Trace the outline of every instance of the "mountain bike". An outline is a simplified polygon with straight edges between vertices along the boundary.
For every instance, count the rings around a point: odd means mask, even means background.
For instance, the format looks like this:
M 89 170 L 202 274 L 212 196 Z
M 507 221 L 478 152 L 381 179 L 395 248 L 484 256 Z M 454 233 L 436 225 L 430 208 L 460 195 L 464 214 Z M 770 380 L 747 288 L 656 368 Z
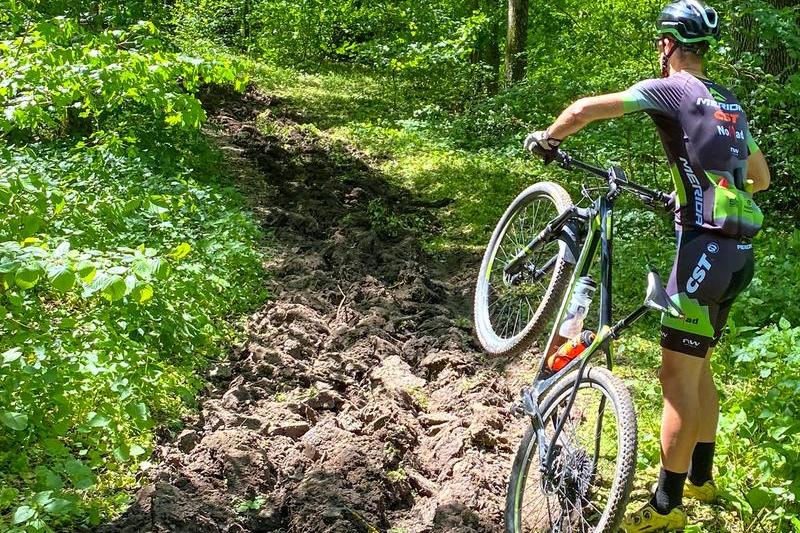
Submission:
M 494 230 L 481 265 L 475 293 L 475 326 L 478 339 L 489 356 L 516 355 L 527 348 L 552 319 L 552 328 L 534 381 L 522 390 L 520 400 L 511 408 L 514 414 L 529 421 L 515 457 L 508 486 L 505 517 L 507 532 L 617 532 L 633 482 L 637 449 L 637 420 L 631 396 L 621 379 L 612 374 L 612 355 L 610 342 L 650 309 L 682 317 L 680 309 L 669 298 L 657 273 L 652 268 L 647 274 L 646 296 L 642 305 L 617 322 L 612 322 L 612 249 L 614 204 L 619 195 L 629 191 L 648 204 L 669 209 L 670 195 L 631 182 L 620 167 L 600 168 L 584 163 L 559 150 L 553 161 L 566 170 L 582 170 L 605 181 L 595 197 L 584 185 L 583 196 L 590 202 L 585 208 L 574 205 L 567 192 L 555 182 L 539 182 L 527 188 L 511 203 Z M 587 275 L 599 252 L 599 318 L 595 341 L 556 374 L 550 373 L 544 356 L 551 353 L 577 279 Z M 606 355 L 601 367 L 589 364 L 600 354 Z

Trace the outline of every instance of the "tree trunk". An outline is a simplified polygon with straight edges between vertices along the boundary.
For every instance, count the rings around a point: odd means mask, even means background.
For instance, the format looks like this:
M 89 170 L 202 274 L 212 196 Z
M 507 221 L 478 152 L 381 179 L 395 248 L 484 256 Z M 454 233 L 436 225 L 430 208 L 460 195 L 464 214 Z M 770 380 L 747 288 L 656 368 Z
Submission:
M 470 63 L 479 64 L 485 68 L 485 76 L 481 83 L 489 94 L 496 94 L 498 89 L 498 82 L 500 62 L 499 36 L 500 26 L 500 15 L 499 4 L 497 0 L 470 0 L 468 5 L 471 13 L 479 10 L 488 17 L 488 23 L 477 36 L 473 51 L 470 56 Z
M 481 43 L 483 36 L 483 31 L 477 37 L 476 42 L 470 55 L 470 63 L 474 64 L 481 63 L 482 56 Z M 469 12 L 468 16 L 470 16 L 476 11 L 480 10 L 480 0 L 468 0 L 468 8 Z
M 250 49 L 250 44 L 251 33 L 250 20 L 252 8 L 251 5 L 251 0 L 244 0 L 244 5 L 242 17 L 242 34 L 246 50 Z
M 505 55 L 505 72 L 506 82 L 509 84 L 516 82 L 524 78 L 526 62 L 526 58 L 525 54 L 526 46 L 528 14 L 528 0 L 508 0 L 508 24 L 507 39 Z
M 752 15 L 746 14 L 735 22 L 738 30 L 733 33 L 734 58 L 745 52 L 763 56 L 763 68 L 765 72 L 777 76 L 782 82 L 786 82 L 791 74 L 797 71 L 800 66 L 800 62 L 789 54 L 789 45 L 774 38 L 764 38 L 760 35 L 757 22 Z M 779 9 L 793 6 L 797 4 L 797 0 L 767 0 L 772 7 Z M 800 23 L 800 17 L 796 22 Z
M 487 90 L 489 94 L 496 94 L 498 91 L 498 81 L 500 69 L 500 54 L 499 41 L 500 21 L 494 12 L 489 29 L 490 33 L 486 41 L 485 50 L 485 62 L 490 69 L 489 80 L 487 84 Z

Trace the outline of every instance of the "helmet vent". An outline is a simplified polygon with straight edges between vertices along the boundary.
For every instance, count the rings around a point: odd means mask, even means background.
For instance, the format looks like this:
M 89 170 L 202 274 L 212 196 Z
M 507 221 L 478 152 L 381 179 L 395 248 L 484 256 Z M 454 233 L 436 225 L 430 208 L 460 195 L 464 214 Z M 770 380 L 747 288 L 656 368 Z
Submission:
M 697 0 L 686 0 L 689 5 L 702 17 L 705 24 L 710 28 L 715 28 L 718 23 L 718 19 L 716 11 L 713 8 L 704 6 Z
M 674 0 L 663 9 L 657 21 L 657 28 L 665 33 L 671 34 L 679 41 L 684 44 L 692 44 L 702 42 L 712 43 L 718 39 L 720 34 L 719 18 L 717 12 L 711 7 L 704 4 L 702 0 Z

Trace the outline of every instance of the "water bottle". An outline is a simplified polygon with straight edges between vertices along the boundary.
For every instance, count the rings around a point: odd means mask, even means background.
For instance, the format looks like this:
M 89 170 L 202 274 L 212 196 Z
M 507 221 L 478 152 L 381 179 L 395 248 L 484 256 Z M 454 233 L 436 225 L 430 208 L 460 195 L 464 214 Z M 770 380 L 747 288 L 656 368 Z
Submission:
M 553 372 L 558 372 L 563 368 L 571 361 L 577 357 L 595 341 L 595 334 L 591 331 L 587 330 L 574 337 L 562 345 L 557 351 L 547 358 L 547 368 Z
M 583 328 L 583 323 L 588 311 L 594 293 L 596 289 L 596 283 L 589 276 L 585 276 L 578 279 L 573 291 L 567 311 L 567 315 L 560 327 L 558 332 L 560 336 L 566 339 L 571 339 L 580 334 Z

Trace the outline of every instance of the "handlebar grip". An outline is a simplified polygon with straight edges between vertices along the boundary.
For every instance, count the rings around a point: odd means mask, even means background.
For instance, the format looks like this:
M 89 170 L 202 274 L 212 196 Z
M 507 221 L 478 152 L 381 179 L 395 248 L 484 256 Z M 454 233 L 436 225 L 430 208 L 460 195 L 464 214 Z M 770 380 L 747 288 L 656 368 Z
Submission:
M 659 194 L 659 200 L 664 209 L 668 211 L 674 211 L 676 203 L 675 201 L 676 197 L 675 193 L 668 194 L 661 192 Z

